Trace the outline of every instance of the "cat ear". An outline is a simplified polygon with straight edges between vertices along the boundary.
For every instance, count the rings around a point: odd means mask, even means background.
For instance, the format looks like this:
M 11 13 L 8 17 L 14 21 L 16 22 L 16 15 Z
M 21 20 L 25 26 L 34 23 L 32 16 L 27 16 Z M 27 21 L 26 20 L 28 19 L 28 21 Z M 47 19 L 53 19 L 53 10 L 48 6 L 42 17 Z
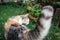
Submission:
M 25 14 L 25 17 L 28 17 L 29 14 Z

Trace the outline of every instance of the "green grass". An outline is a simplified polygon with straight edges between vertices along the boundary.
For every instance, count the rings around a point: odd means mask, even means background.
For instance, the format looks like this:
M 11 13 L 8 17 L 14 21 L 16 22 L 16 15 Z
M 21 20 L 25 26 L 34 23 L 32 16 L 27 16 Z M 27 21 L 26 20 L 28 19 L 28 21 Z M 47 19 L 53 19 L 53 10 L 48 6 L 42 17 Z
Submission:
M 12 16 L 16 15 L 25 14 L 27 13 L 25 8 L 22 6 L 18 7 L 18 5 L 14 4 L 7 4 L 5 5 L 0 5 L 0 40 L 5 40 L 4 37 L 4 24 L 7 20 L 9 18 Z M 58 28 L 53 22 L 52 25 L 50 29 L 49 33 L 45 39 L 43 40 L 60 40 L 60 28 Z M 35 25 L 30 24 L 29 26 L 33 25 L 31 26 L 34 28 L 33 26 Z

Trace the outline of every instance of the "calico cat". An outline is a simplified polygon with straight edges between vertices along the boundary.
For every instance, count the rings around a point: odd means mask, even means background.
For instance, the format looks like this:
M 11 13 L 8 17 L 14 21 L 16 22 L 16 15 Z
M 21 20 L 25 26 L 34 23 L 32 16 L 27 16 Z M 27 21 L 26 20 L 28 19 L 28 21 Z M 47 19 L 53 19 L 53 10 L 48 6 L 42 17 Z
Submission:
M 5 26 L 5 37 L 7 40 L 7 36 L 9 35 L 7 35 L 9 31 L 10 33 L 11 29 L 10 31 L 11 27 L 13 32 L 13 30 L 17 29 L 21 29 L 19 28 L 23 29 L 21 28 L 28 29 L 26 26 L 25 25 L 27 25 L 28 25 L 30 20 L 29 21 L 28 14 L 24 14 L 26 15 L 21 15 L 13 16 L 7 20 L 7 23 L 6 21 L 4 28 Z M 24 31 L 25 32 L 28 30 Z M 24 24 L 25 24 L 24 26 L 23 24 Z M 12 27 L 12 26 L 13 26 L 14 27 Z
M 51 25 L 52 17 L 53 16 L 54 10 L 52 6 L 44 6 L 41 11 L 41 13 L 37 21 L 37 19 L 36 28 L 32 30 L 30 30 L 28 32 L 22 33 L 20 32 L 20 30 L 19 31 L 17 29 L 14 31 L 13 29 L 12 32 L 13 32 L 13 36 L 11 34 L 8 33 L 10 35 L 8 38 L 8 40 L 12 39 L 11 40 L 43 40 L 46 36 L 48 34 Z M 12 28 L 9 28 L 12 29 Z M 15 26 L 15 25 L 14 25 Z M 20 28 L 19 29 L 20 29 Z M 24 29 L 25 30 L 25 29 Z M 11 37 L 10 36 L 11 36 Z

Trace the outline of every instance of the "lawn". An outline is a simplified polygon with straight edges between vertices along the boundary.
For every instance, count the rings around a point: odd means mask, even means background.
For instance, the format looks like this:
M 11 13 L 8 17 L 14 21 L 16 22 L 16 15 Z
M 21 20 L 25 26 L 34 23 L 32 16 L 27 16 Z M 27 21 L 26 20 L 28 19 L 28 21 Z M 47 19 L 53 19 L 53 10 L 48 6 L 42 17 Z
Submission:
M 0 40 L 5 40 L 4 37 L 4 24 L 7 20 L 9 18 L 12 16 L 16 15 L 25 14 L 27 13 L 26 8 L 22 7 L 24 6 L 19 6 L 18 8 L 18 5 L 13 3 L 12 4 L 11 3 L 4 5 L 0 5 Z M 60 28 L 57 27 L 54 23 L 53 21 L 52 24 L 52 25 L 50 29 L 49 33 L 45 39 L 43 40 L 60 40 Z

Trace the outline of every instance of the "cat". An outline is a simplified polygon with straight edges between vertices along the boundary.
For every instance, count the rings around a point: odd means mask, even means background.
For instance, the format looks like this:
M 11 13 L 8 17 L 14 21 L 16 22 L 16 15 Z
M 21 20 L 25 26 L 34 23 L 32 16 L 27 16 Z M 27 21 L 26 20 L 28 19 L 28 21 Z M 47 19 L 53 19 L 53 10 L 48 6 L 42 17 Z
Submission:
M 24 14 L 26 15 L 21 15 L 13 16 L 6 21 L 8 22 L 6 22 L 4 27 L 5 29 L 5 37 L 7 40 L 7 35 L 10 29 L 10 28 L 14 29 L 14 28 L 15 27 L 12 27 L 10 26 L 18 26 L 16 27 L 15 28 L 22 28 L 21 27 L 21 26 L 24 27 L 24 28 L 29 30 L 25 25 L 27 25 L 28 25 L 30 20 L 29 21 L 28 14 Z M 25 32 L 28 30 L 24 31 Z M 26 24 L 24 25 L 22 24 Z
M 15 32 L 12 30 L 14 34 L 13 33 L 14 37 L 10 36 L 12 37 L 12 40 L 43 40 L 47 35 L 49 31 L 51 24 L 52 18 L 54 11 L 53 7 L 48 5 L 49 6 L 44 6 L 42 9 L 39 17 L 36 24 L 36 28 L 32 30 L 30 30 L 24 33 L 21 33 L 19 29 L 19 31 L 15 30 Z M 10 40 L 9 38 L 8 40 Z

